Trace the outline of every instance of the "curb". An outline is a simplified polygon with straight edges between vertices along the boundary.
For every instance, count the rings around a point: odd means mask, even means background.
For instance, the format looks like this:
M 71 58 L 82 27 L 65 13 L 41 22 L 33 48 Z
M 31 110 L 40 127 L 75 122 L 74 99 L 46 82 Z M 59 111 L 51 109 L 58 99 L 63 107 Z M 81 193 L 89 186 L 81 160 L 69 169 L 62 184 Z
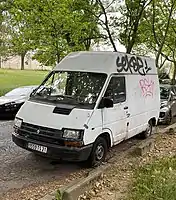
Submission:
M 65 186 L 54 192 L 47 195 L 40 199 L 38 200 L 77 200 L 80 195 L 85 193 L 86 191 L 90 189 L 92 185 L 90 184 L 94 181 L 98 180 L 103 174 L 103 173 L 111 167 L 111 163 L 104 165 L 92 170 L 87 177 L 82 178 L 78 179 L 75 180 L 66 186 Z M 135 147 L 135 154 L 136 152 L 138 156 L 142 156 L 154 148 L 154 145 L 155 139 L 157 136 L 157 134 L 153 134 L 151 138 L 146 141 L 140 143 L 129 148 L 128 150 L 133 150 Z M 169 132 L 170 130 L 174 131 L 175 128 L 176 130 L 176 123 L 166 127 L 159 131 L 159 133 L 163 134 Z
M 92 182 L 99 179 L 103 175 L 104 171 L 105 171 L 111 166 L 108 164 L 106 165 L 104 165 L 90 171 L 88 176 L 83 178 L 77 179 L 73 181 L 69 184 L 66 186 L 64 186 L 58 190 L 54 192 L 47 195 L 40 199 L 38 200 L 74 200 L 78 199 L 79 196 L 91 188 L 92 185 L 91 184 Z
M 78 199 L 80 195 L 84 193 L 91 188 L 92 184 L 91 184 L 92 182 L 97 180 L 100 179 L 104 172 L 105 171 L 109 168 L 109 165 L 105 165 L 93 170 L 92 170 L 86 178 L 82 178 L 73 182 L 69 185 L 66 187 L 64 187 L 59 190 L 61 195 L 61 199 L 58 200 L 74 200 Z

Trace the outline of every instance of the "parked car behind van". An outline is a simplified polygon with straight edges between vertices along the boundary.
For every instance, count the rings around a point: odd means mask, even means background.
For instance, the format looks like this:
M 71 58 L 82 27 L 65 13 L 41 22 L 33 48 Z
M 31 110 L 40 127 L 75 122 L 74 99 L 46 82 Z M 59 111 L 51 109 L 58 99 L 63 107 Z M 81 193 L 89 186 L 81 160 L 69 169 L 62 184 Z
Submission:
M 19 87 L 12 90 L 8 92 L 3 96 L 0 97 L 0 118 L 3 119 L 10 118 L 14 118 L 20 108 L 29 97 L 32 91 L 38 87 L 36 86 L 22 86 L 24 87 Z
M 160 97 L 161 101 L 160 110 L 159 122 L 164 124 L 169 125 L 172 121 L 173 118 L 176 114 L 176 86 L 174 85 L 165 84 L 161 84 L 160 87 Z
M 152 133 L 152 128 L 158 121 L 160 108 L 159 85 L 157 72 L 154 60 L 148 57 L 144 57 L 116 52 L 77 52 L 72 53 L 65 57 L 47 77 L 36 91 L 32 93 L 31 97 L 21 108 L 16 116 L 14 130 L 12 137 L 13 141 L 19 146 L 33 152 L 52 157 L 75 161 L 83 161 L 87 160 L 91 166 L 99 165 L 105 158 L 109 148 L 135 135 L 140 134 L 145 138 L 149 137 Z

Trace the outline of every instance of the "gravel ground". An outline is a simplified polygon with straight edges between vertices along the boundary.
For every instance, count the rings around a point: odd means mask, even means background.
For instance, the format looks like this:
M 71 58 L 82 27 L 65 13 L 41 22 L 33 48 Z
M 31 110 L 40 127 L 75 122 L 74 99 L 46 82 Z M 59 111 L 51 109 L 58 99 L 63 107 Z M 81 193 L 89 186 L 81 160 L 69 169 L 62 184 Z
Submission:
M 158 134 L 155 141 L 155 146 L 153 150 L 142 157 L 134 156 L 131 151 L 123 153 L 123 154 L 117 157 L 116 157 L 118 161 L 116 161 L 112 164 L 111 169 L 107 171 L 102 179 L 95 183 L 90 191 L 84 194 L 80 199 L 83 200 L 123 200 L 127 199 L 127 197 L 129 193 L 129 189 L 131 186 L 133 179 L 132 180 L 133 175 L 133 171 L 140 166 L 142 166 L 155 160 L 159 158 L 167 157 L 176 155 L 176 134 L 174 133 L 172 134 L 169 133 L 165 134 Z M 115 157 L 112 159 L 115 160 Z
M 8 121 L 6 122 L 1 122 L 0 125 L 0 184 L 0 199 L 15 199 L 15 194 L 18 191 L 22 192 L 21 188 L 29 189 L 29 185 L 32 188 L 38 187 L 38 185 L 45 187 L 47 186 L 49 181 L 59 180 L 57 184 L 59 185 L 66 177 L 72 173 L 76 172 L 80 172 L 81 167 L 75 164 L 59 163 L 54 162 L 53 160 L 39 157 L 31 153 L 16 146 L 11 140 L 11 134 L 13 130 L 13 121 Z M 13 189 L 13 197 L 8 197 L 12 192 Z M 16 199 L 20 200 L 20 198 L 16 198 Z
M 60 186 L 77 178 L 81 177 L 86 176 L 90 169 L 85 169 L 78 164 L 70 163 L 59 163 L 47 158 L 43 158 L 36 156 L 31 153 L 16 146 L 11 140 L 11 134 L 13 130 L 13 121 L 5 121 L 0 123 L 0 180 L 0 199 L 5 200 L 36 200 L 48 193 L 56 189 Z M 108 159 L 116 155 L 120 155 L 130 147 L 139 142 L 139 140 L 133 138 L 129 140 L 118 145 L 112 149 L 108 156 Z

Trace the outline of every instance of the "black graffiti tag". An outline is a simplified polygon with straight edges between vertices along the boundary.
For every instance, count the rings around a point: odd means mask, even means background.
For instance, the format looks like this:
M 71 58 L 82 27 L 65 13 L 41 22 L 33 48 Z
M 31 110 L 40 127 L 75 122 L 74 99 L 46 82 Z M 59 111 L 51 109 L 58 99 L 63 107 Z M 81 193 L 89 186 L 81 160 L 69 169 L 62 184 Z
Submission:
M 121 59 L 118 55 L 116 62 L 117 68 L 117 72 L 123 72 L 121 71 L 128 72 L 128 70 L 131 74 L 135 73 L 139 73 L 140 75 L 145 76 L 151 69 L 148 65 L 146 60 L 143 61 L 140 57 L 134 57 L 136 56 L 129 57 L 126 55 L 124 56 L 121 57 Z

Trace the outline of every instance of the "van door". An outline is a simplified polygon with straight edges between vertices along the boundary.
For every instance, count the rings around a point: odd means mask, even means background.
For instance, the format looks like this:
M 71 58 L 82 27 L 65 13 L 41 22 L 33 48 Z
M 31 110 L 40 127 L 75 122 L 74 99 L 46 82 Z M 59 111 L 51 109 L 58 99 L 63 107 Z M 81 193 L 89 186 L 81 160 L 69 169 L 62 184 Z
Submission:
M 111 130 L 113 136 L 114 144 L 115 144 L 123 140 L 124 140 L 127 135 L 128 125 L 128 120 L 127 120 L 129 116 L 128 110 L 128 106 L 126 96 L 126 84 L 125 77 L 123 76 L 115 76 L 111 77 L 110 81 L 105 93 L 104 97 L 109 98 L 113 100 L 113 107 L 111 108 L 103 108 L 103 128 Z

